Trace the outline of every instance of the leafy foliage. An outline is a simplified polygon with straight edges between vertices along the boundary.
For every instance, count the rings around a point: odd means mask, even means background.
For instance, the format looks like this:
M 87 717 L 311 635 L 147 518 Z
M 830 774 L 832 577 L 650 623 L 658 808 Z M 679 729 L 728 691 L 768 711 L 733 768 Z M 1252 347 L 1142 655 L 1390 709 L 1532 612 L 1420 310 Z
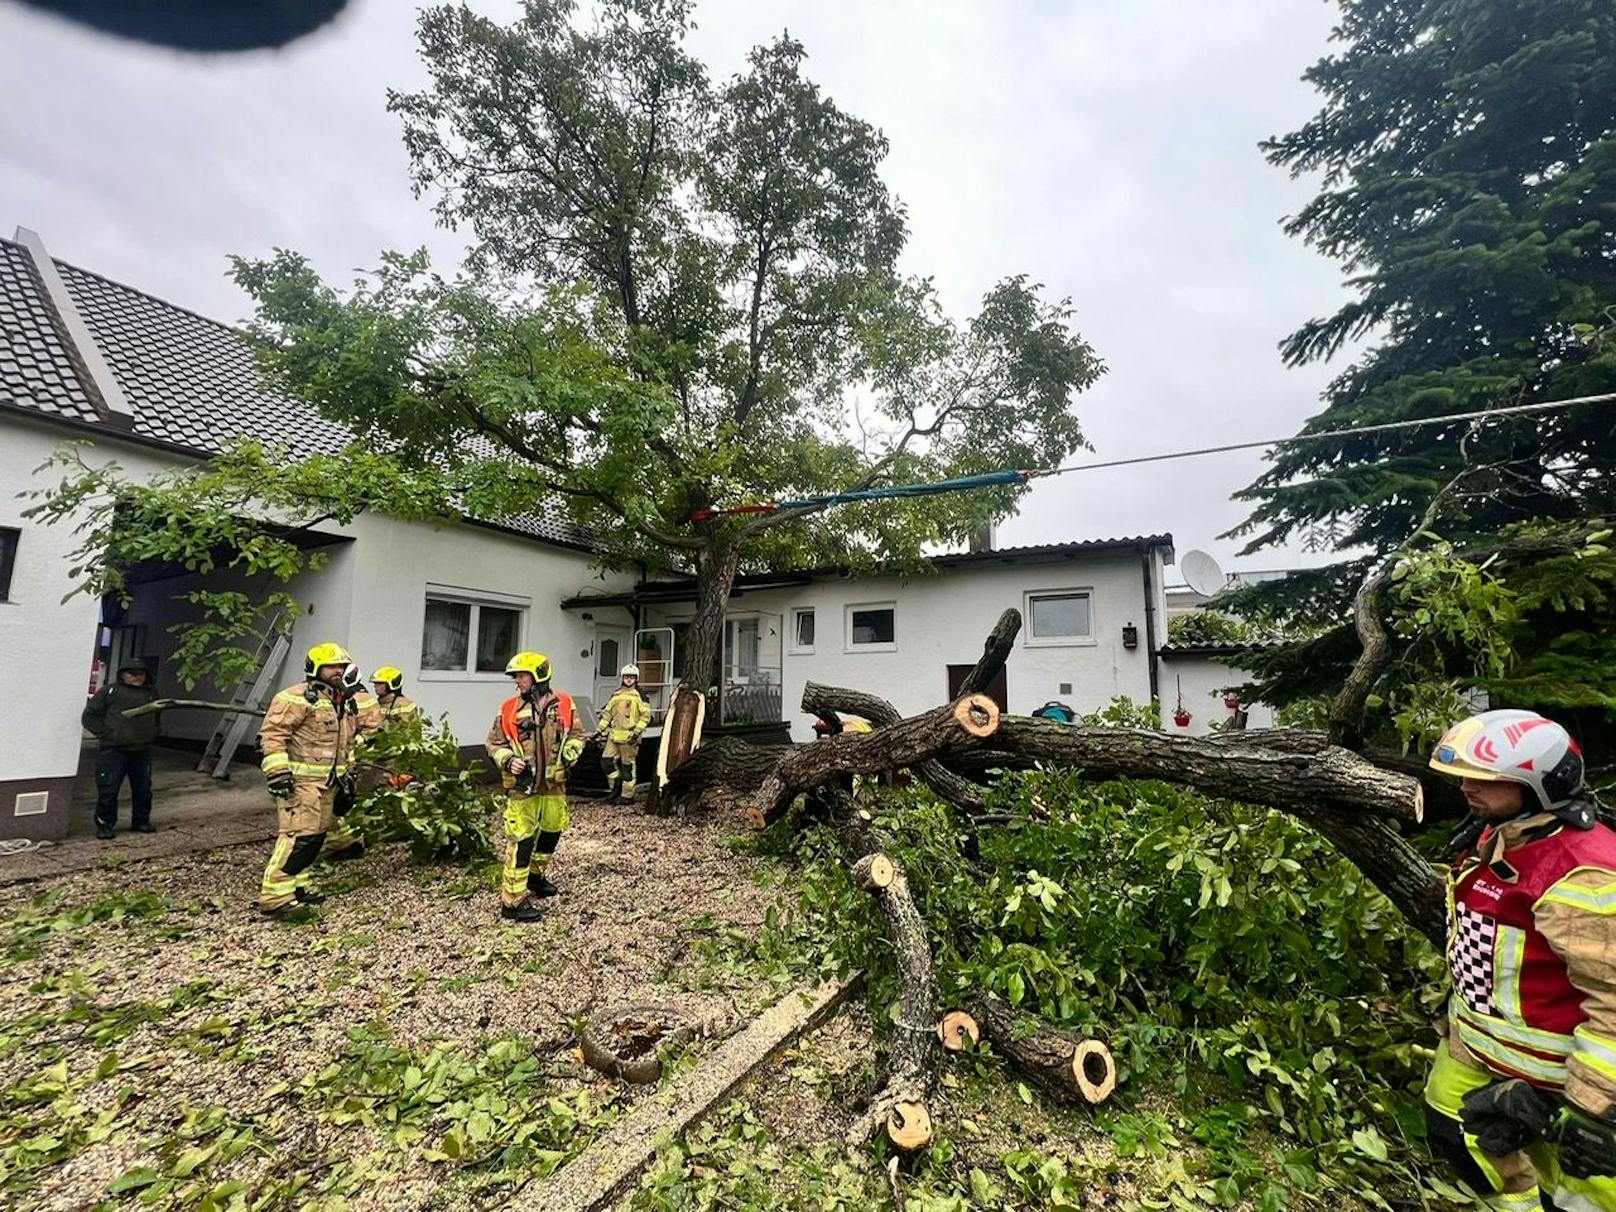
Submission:
M 1169 620 L 1168 631 L 1169 643 L 1181 645 L 1246 643 L 1256 637 L 1253 627 L 1236 616 L 1225 611 L 1207 608 L 1201 608 L 1188 613 L 1176 616 Z
M 366 738 L 358 755 L 366 770 L 376 772 L 378 784 L 363 792 L 347 823 L 370 842 L 407 841 L 412 859 L 418 862 L 449 861 L 468 866 L 485 863 L 495 855 L 488 824 L 496 802 L 493 793 L 478 781 L 484 767 L 478 762 L 462 767 L 457 739 L 446 723 L 435 725 L 418 716 L 394 722 Z
M 1175 1132 L 1195 1138 L 1209 1158 L 1183 1173 L 1199 1207 L 1250 1199 L 1265 1207 L 1285 1207 L 1295 1193 L 1349 1192 L 1379 1207 L 1378 1185 L 1417 1185 L 1421 1162 L 1412 1145 L 1424 1134 L 1418 1092 L 1431 1051 L 1428 997 L 1443 962 L 1357 870 L 1311 831 L 1279 815 L 1220 803 L 1168 785 L 1122 781 L 1091 785 L 1069 770 L 1005 776 L 996 809 L 1024 817 L 1022 826 L 980 835 L 980 862 L 966 859 L 957 827 L 945 809 L 918 791 L 897 799 L 875 821 L 904 867 L 931 934 L 944 999 L 956 1005 L 987 990 L 1051 1022 L 1107 1038 L 1117 1056 L 1124 1091 L 1107 1126 L 1122 1149 L 1167 1157 Z M 883 1015 L 895 999 L 895 968 L 871 899 L 854 886 L 830 838 L 822 838 L 803 885 L 801 915 L 780 927 L 872 972 L 871 1005 Z M 1142 1118 L 1134 1097 L 1165 1087 L 1175 1100 L 1171 1122 Z
M 1339 50 L 1306 73 L 1324 97 L 1323 109 L 1303 127 L 1266 143 L 1269 159 L 1297 174 L 1319 174 L 1324 185 L 1288 229 L 1346 267 L 1355 296 L 1333 315 L 1307 322 L 1284 343 L 1288 362 L 1318 361 L 1365 337 L 1374 343 L 1326 390 L 1326 408 L 1304 426 L 1311 433 L 1616 391 L 1616 262 L 1610 255 L 1616 210 L 1616 26 L 1600 0 L 1566 0 L 1524 7 L 1477 0 L 1340 0 Z M 1615 666 L 1605 558 L 1575 557 L 1613 509 L 1610 489 L 1616 413 L 1605 403 L 1482 425 L 1463 422 L 1286 447 L 1242 496 L 1255 506 L 1242 528 L 1251 550 L 1324 531 L 1334 549 L 1375 555 L 1248 589 L 1237 608 L 1250 618 L 1267 608 L 1335 629 L 1326 642 L 1297 644 L 1265 665 L 1266 697 L 1284 703 L 1332 689 L 1357 651 L 1344 624 L 1353 591 L 1376 555 L 1389 556 L 1424 527 L 1436 526 L 1461 556 L 1491 567 L 1515 599 L 1513 667 L 1486 679 L 1496 702 L 1584 712 L 1581 728 L 1608 731 Z M 1475 676 L 1470 650 L 1453 646 L 1418 715 L 1435 711 L 1441 683 Z M 1394 728 L 1406 740 L 1425 726 L 1406 718 Z M 1566 589 L 1585 603 L 1579 612 L 1564 609 Z M 1434 499 L 1445 492 L 1438 519 L 1425 517 Z

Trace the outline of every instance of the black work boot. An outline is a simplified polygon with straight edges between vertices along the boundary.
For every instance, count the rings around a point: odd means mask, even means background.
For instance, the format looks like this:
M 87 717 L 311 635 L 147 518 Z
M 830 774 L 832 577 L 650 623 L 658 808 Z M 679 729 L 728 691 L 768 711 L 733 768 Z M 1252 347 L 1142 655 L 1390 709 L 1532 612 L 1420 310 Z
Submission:
M 325 895 L 299 886 L 294 893 L 297 904 L 311 906 L 321 905 L 327 899 Z
M 543 915 L 536 905 L 529 901 L 524 901 L 516 906 L 501 905 L 501 917 L 506 920 L 527 923 L 535 922 L 542 919 Z
M 112 826 L 97 824 L 96 829 L 96 837 L 101 840 L 111 840 L 115 838 L 116 834 L 116 829 Z
M 326 857 L 328 861 L 335 862 L 351 861 L 361 858 L 365 852 L 365 844 L 362 840 L 356 842 L 351 846 L 335 852 L 327 852 Z
M 144 821 L 137 822 L 132 825 L 133 831 L 146 834 L 157 833 L 157 827 L 148 820 Z
M 527 880 L 527 886 L 529 893 L 533 896 L 543 898 L 559 895 L 559 888 L 542 873 L 529 873 Z

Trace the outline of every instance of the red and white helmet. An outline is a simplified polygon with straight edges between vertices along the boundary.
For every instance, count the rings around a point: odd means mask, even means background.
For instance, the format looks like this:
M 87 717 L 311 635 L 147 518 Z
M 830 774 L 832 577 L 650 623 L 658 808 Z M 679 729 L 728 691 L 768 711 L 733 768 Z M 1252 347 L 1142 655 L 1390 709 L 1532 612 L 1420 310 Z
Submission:
M 1572 799 L 1583 783 L 1584 763 L 1579 746 L 1563 726 L 1531 710 L 1500 709 L 1477 714 L 1454 725 L 1440 738 L 1429 764 L 1432 769 L 1467 779 L 1515 782 L 1532 789 L 1543 809 L 1552 811 Z

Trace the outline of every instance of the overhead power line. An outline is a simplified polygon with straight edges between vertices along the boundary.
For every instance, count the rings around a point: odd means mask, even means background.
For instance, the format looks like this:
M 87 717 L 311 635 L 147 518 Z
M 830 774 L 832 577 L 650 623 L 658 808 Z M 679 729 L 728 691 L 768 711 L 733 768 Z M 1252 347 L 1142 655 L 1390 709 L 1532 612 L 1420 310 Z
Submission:
M 1351 437 L 1440 425 L 1562 410 L 1573 406 L 1616 401 L 1616 393 L 1604 393 L 1568 399 L 1389 422 L 1379 424 L 1193 449 L 1074 464 L 1056 468 L 1032 470 L 1028 475 L 1035 478 L 1053 477 L 1075 472 L 1182 459 L 1229 452 L 1338 440 Z
M 938 494 L 1054 477 L 1072 473 L 1184 459 L 1231 452 L 1334 441 L 1361 436 L 1471 421 L 1476 422 L 1563 410 L 1576 406 L 1616 401 L 1616 391 L 1546 402 L 1486 409 L 1213 446 L 1073 464 L 1054 468 L 1021 470 L 1011 469 L 939 482 L 861 489 L 796 500 L 750 503 L 695 511 L 688 520 L 695 523 L 721 516 L 774 513 L 782 510 L 831 506 L 850 502 Z

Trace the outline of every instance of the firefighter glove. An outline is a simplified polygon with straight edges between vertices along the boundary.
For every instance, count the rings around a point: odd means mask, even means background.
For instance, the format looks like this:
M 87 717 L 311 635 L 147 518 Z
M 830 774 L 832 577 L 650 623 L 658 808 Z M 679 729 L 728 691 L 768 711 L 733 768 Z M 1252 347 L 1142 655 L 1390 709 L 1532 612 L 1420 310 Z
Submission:
M 1563 1172 L 1569 1176 L 1581 1179 L 1616 1177 L 1616 1124 L 1571 1105 L 1561 1131 L 1559 1160 Z
M 355 807 L 356 801 L 355 787 L 351 780 L 344 779 L 338 782 L 333 803 L 333 815 L 340 818 L 345 816 Z
M 570 737 L 563 742 L 561 749 L 561 761 L 569 765 L 577 761 L 584 749 L 584 743 L 581 739 Z
M 276 798 L 285 798 L 292 794 L 295 782 L 294 776 L 290 770 L 279 770 L 267 776 L 266 781 L 270 794 Z
M 1559 1105 L 1554 1096 L 1521 1079 L 1511 1079 L 1494 1083 L 1464 1096 L 1461 1118 L 1464 1130 L 1475 1136 L 1482 1151 L 1493 1157 L 1506 1156 L 1543 1139 L 1559 1110 Z

